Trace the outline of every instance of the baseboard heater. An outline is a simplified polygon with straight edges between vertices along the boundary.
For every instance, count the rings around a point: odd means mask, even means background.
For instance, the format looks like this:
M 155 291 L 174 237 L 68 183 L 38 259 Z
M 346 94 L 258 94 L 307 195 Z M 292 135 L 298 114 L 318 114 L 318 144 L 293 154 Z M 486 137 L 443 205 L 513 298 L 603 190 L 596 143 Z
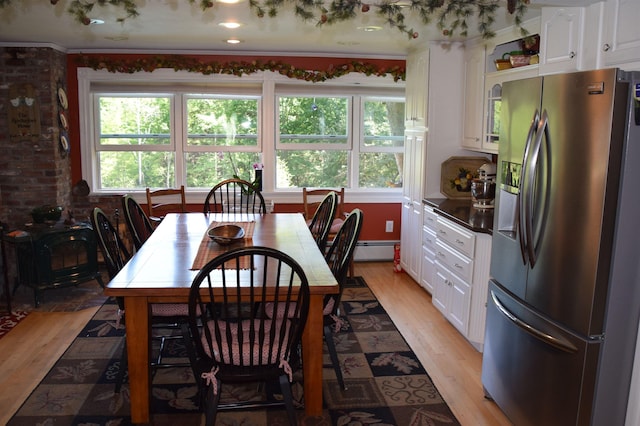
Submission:
M 374 240 L 370 241 L 358 241 L 354 254 L 354 261 L 389 261 L 393 260 L 394 254 L 394 244 L 399 243 L 399 241 L 393 240 L 383 240 L 377 241 Z

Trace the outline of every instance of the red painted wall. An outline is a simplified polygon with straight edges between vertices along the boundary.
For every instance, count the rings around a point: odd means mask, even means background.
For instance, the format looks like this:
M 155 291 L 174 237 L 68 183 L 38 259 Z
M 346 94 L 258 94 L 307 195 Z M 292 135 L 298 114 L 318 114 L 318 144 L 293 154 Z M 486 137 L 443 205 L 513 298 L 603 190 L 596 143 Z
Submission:
M 69 100 L 69 108 L 68 112 L 70 144 L 71 174 L 73 184 L 82 179 L 80 150 L 78 91 L 77 70 L 82 58 L 102 59 L 116 61 L 146 59 L 152 65 L 154 59 L 172 58 L 176 55 L 94 54 L 90 55 L 76 54 L 68 54 L 67 59 L 67 93 Z M 360 240 L 400 240 L 400 227 L 401 203 L 381 204 L 368 203 L 354 204 L 346 203 L 345 212 L 357 207 L 363 210 L 364 222 Z M 343 58 L 315 57 L 278 57 L 256 56 L 216 55 L 185 55 L 184 57 L 204 61 L 231 62 L 254 61 L 258 60 L 265 61 L 271 60 L 292 65 L 298 69 L 331 71 L 341 67 L 349 67 L 354 60 Z M 382 69 L 405 69 L 405 60 L 359 59 L 356 62 L 363 63 Z M 302 211 L 302 204 L 277 204 L 275 212 L 293 212 Z M 387 220 L 394 220 L 394 231 L 390 233 L 385 233 L 385 225 Z
M 384 204 L 370 203 L 345 203 L 344 211 L 348 212 L 355 208 L 360 208 L 363 212 L 364 221 L 360 237 L 360 240 L 400 240 L 401 210 L 402 206 L 401 203 L 388 203 Z M 303 208 L 302 204 L 276 204 L 274 212 L 302 212 Z M 385 232 L 386 220 L 392 220 L 394 223 L 394 230 L 390 233 Z

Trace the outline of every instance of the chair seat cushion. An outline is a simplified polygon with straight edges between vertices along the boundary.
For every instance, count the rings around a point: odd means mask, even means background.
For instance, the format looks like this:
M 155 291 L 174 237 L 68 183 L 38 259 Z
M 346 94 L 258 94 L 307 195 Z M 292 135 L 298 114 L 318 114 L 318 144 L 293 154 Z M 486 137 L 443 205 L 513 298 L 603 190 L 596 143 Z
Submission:
M 245 320 L 238 324 L 221 320 L 216 321 L 221 333 L 220 349 L 216 343 L 215 321 L 209 321 L 207 325 L 213 340 L 212 344 L 214 353 L 213 358 L 218 362 L 233 365 L 278 365 L 285 354 L 278 354 L 278 347 L 287 345 L 291 323 L 288 319 L 284 325 L 286 329 L 282 343 L 280 334 L 282 319 L 273 320 Z M 211 351 L 204 331 L 201 335 L 201 340 L 206 354 L 211 358 Z M 274 327 L 277 331 L 274 341 L 272 343 L 269 332 L 273 321 L 280 322 Z M 242 334 L 242 345 L 240 348 L 239 328 Z M 230 350 L 228 338 L 229 334 L 231 338 L 231 350 Z
M 342 226 L 344 222 L 344 220 L 339 218 L 337 218 L 333 220 L 333 221 L 329 231 L 329 234 L 336 234 Z M 310 226 L 311 222 L 311 220 L 306 220 L 306 223 L 308 227 Z
M 329 231 L 330 234 L 336 234 L 342 226 L 344 222 L 344 220 L 339 218 L 335 218 L 337 219 L 334 219 Z

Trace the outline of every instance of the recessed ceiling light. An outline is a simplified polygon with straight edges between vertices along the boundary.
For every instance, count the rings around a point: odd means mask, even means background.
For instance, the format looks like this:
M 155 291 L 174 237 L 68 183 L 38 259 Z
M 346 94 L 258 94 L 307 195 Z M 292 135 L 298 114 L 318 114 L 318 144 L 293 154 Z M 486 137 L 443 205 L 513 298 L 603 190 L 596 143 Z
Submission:
M 128 36 L 124 35 L 119 35 L 121 36 L 108 36 L 104 37 L 105 39 L 113 41 L 126 41 L 129 39 Z
M 222 22 L 217 25 L 219 25 L 226 28 L 231 29 L 239 28 L 242 24 L 238 22 Z
M 226 43 L 231 44 L 237 44 L 241 43 L 241 40 L 235 39 L 228 39 L 227 38 Z
M 362 27 L 357 27 L 357 29 L 367 32 L 379 31 L 383 28 L 379 26 L 360 26 Z
M 90 25 L 94 25 L 93 24 L 97 25 L 101 25 L 105 23 L 105 21 L 100 19 L 90 19 Z

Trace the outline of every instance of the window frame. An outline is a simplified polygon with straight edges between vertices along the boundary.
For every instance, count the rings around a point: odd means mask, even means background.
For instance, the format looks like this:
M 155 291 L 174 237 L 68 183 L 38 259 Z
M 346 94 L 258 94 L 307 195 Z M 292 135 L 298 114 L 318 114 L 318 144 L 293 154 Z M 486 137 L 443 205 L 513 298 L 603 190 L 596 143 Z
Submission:
M 261 153 L 265 169 L 263 173 L 263 194 L 278 202 L 298 202 L 300 188 L 274 189 L 275 184 L 269 175 L 268 164 L 275 164 L 276 144 L 275 140 L 277 107 L 275 103 L 276 93 L 301 93 L 307 91 L 307 87 L 318 90 L 320 94 L 354 92 L 364 95 L 404 98 L 404 81 L 393 81 L 392 77 L 376 77 L 354 73 L 323 83 L 308 83 L 288 78 L 277 73 L 266 71 L 240 77 L 227 75 L 207 76 L 195 73 L 165 69 L 156 70 L 152 73 L 140 72 L 125 75 L 93 70 L 88 68 L 78 68 L 78 89 L 80 118 L 81 164 L 83 177 L 87 182 L 93 195 L 121 194 L 122 190 L 107 190 L 95 191 L 96 173 L 94 140 L 98 118 L 89 112 L 94 111 L 91 102 L 92 89 L 104 93 L 103 87 L 123 88 L 117 92 L 143 92 L 145 87 L 158 88 L 158 93 L 181 89 L 185 93 L 213 93 L 217 96 L 222 94 L 226 88 L 227 94 L 259 92 L 262 101 L 259 107 L 258 144 L 255 150 Z M 384 203 L 401 201 L 401 188 L 348 188 L 349 200 Z M 205 191 L 200 188 L 187 188 L 187 202 L 200 203 Z M 357 162 L 361 150 L 360 143 L 352 143 L 349 160 Z M 176 168 L 183 168 L 182 149 L 176 149 Z M 175 133 L 184 135 L 186 123 L 174 123 Z M 247 151 L 246 147 L 220 147 L 219 151 Z M 350 167 L 349 185 L 358 177 L 356 167 Z M 176 171 L 178 185 L 185 181 L 184 170 Z M 359 132 L 352 123 L 354 140 L 359 140 Z M 141 191 L 131 190 L 132 195 L 138 197 Z M 352 120 L 359 116 L 352 114 Z M 159 87 L 168 87 L 164 91 Z

